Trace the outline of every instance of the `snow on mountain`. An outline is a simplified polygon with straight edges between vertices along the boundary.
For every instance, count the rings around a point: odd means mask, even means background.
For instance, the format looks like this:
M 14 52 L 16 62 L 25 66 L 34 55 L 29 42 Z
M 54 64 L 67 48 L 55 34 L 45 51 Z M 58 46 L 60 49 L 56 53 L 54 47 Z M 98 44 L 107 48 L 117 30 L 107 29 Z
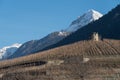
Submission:
M 0 57 L 1 61 L 3 59 L 5 59 L 12 55 L 22 44 L 14 43 L 16 44 L 14 44 L 10 46 L 2 47 L 4 48 L 0 49 Z
M 29 41 L 25 43 L 18 49 L 13 53 L 11 54 L 13 55 L 9 54 L 12 55 L 8 57 L 11 58 L 9 59 L 14 58 L 27 55 L 34 53 L 43 49 L 51 45 L 55 44 L 66 37 L 67 36 L 71 34 L 71 33 L 84 26 L 91 22 L 96 20 L 100 18 L 101 16 L 102 18 L 102 14 L 94 10 L 90 10 L 84 14 L 77 19 L 73 21 L 69 27 L 70 28 L 68 28 L 65 30 L 58 31 L 51 33 L 44 37 L 42 39 Z
M 97 11 L 96 11 L 92 9 L 90 10 L 81 16 L 79 17 L 71 23 L 71 25 L 64 31 L 70 32 L 74 32 L 84 26 L 88 24 L 93 21 L 97 20 L 104 15 L 102 15 L 102 14 Z
M 68 34 L 68 33 L 63 31 L 59 31 L 58 34 L 58 36 L 67 36 Z
M 47 47 L 54 44 L 58 42 L 70 34 L 68 32 L 60 31 L 55 31 L 57 32 L 53 32 L 49 34 L 41 39 L 37 40 L 32 40 L 25 43 L 16 51 L 13 53 L 13 55 L 8 58 L 14 58 L 27 55 L 34 53 L 37 51 L 39 51 L 45 48 L 46 47 Z

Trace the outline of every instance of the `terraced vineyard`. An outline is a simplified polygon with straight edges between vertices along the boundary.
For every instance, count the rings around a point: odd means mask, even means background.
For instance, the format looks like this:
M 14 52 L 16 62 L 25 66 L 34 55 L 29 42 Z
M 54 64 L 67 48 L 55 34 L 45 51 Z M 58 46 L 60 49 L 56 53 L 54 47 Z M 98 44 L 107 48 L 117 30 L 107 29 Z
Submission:
M 104 42 L 98 41 L 100 42 L 96 42 L 92 43 L 90 42 L 89 41 L 88 46 L 92 48 L 88 48 L 90 49 L 86 50 L 86 54 L 89 56 L 106 56 L 119 55 L 120 53 L 119 48 L 120 50 L 120 48 L 119 44 L 115 44 L 117 45 L 117 49 L 116 46 L 115 48 L 113 44 L 112 46 L 110 42 L 108 42 L 102 41 Z
M 60 47 L 46 51 L 37 53 L 35 54 L 11 60 L 1 61 L 0 64 L 0 80 L 119 80 L 120 78 L 120 40 L 110 40 L 106 39 L 102 41 L 91 41 L 93 40 L 87 41 L 82 41 L 72 44 Z

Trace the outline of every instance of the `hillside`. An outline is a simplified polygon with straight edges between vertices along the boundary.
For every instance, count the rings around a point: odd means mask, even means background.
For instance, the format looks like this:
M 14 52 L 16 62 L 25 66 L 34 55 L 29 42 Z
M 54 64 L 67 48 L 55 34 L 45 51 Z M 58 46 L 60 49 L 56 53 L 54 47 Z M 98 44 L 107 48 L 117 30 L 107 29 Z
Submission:
M 78 18 L 72 21 L 70 25 L 67 29 L 61 31 L 53 32 L 49 34 L 41 39 L 29 41 L 24 43 L 14 54 L 9 57 L 10 58 L 14 58 L 23 56 L 27 55 L 32 54 L 49 46 L 55 44 L 60 41 L 66 37 L 70 34 L 81 28 L 90 23 L 100 18 L 101 16 L 102 18 L 102 14 L 97 11 L 93 10 L 90 10 L 88 11 L 82 15 Z
M 55 44 L 43 49 L 44 50 L 40 50 L 37 52 L 41 51 L 46 50 L 57 47 L 64 45 L 73 43 L 79 41 L 85 40 L 89 40 L 91 35 L 95 32 L 98 32 L 102 37 L 103 38 L 114 39 L 118 39 L 119 41 L 120 37 L 120 5 L 117 6 L 117 7 L 113 9 L 101 18 L 100 19 L 89 24 L 81 28 L 72 34 L 68 36 L 56 44 Z
M 38 54 L 34 54 L 27 56 L 10 60 L 2 61 L 0 63 L 0 73 L 1 77 L 0 80 L 34 80 L 58 80 L 104 80 L 108 79 L 108 80 L 112 79 L 119 80 L 120 76 L 120 58 L 119 60 L 120 54 L 120 40 L 109 40 L 105 39 L 102 41 L 94 41 L 90 40 L 86 41 L 80 41 L 73 44 L 68 45 L 60 47 L 46 51 L 37 53 Z
M 63 39 L 59 42 L 42 50 L 35 51 L 37 52 L 31 55 L 13 59 L 1 61 L 0 64 L 0 80 L 119 80 L 120 78 L 120 31 L 119 33 L 120 27 L 120 5 L 119 5 L 115 8 L 98 20 L 91 23 L 81 28 L 67 37 Z M 98 32 L 102 37 L 102 39 L 97 40 L 91 39 L 94 32 Z
M 76 19 L 72 21 L 68 28 L 62 29 L 63 30 L 53 32 L 40 39 L 28 41 L 22 44 L 16 44 L 9 46 L 3 47 L 0 51 L 0 80 L 120 80 L 120 4 L 104 15 L 92 9 L 80 16 Z M 44 30 L 48 31 L 58 29 L 65 26 L 60 23 L 67 23 L 66 20 L 69 19 L 69 20 L 73 18 L 73 15 L 78 15 L 79 11 L 82 12 L 87 9 L 92 7 L 93 8 L 101 10 L 104 13 L 113 6 L 119 2 L 114 0 L 114 2 L 110 1 L 97 2 L 93 1 L 59 1 L 53 1 L 55 2 L 49 1 L 21 1 L 8 1 L 9 0 L 2 2 L 1 11 L 1 39 L 1 47 L 14 41 L 22 42 L 22 41 L 46 34 Z M 54 26 L 58 25 L 58 27 Z
M 65 32 L 59 31 L 61 32 L 54 32 L 49 34 L 41 39 L 36 40 L 32 40 L 24 43 L 21 47 L 16 50 L 18 51 L 15 51 L 12 55 L 8 57 L 8 59 L 15 58 L 27 55 L 31 54 L 39 50 L 45 49 L 44 48 L 54 44 L 58 42 L 70 34 L 69 32 Z

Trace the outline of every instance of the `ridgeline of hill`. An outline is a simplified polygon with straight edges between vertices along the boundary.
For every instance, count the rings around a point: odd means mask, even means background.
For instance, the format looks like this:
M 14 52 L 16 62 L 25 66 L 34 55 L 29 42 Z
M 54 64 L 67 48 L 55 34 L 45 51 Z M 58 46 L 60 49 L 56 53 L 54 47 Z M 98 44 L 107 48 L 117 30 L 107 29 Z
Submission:
M 118 80 L 120 77 L 120 40 L 109 40 L 105 39 L 102 41 L 94 41 L 90 40 L 86 41 L 80 41 L 73 44 L 68 45 L 60 47 L 46 51 L 19 58 L 3 61 L 0 62 L 0 73 L 1 77 L 0 80 L 43 80 L 99 80 L 114 79 Z
M 85 40 L 89 40 L 91 35 L 95 32 L 98 32 L 101 36 L 102 38 L 115 39 L 120 40 L 120 5 L 117 6 L 117 7 L 113 9 L 101 18 L 100 19 L 89 24 L 81 28 L 72 34 L 65 38 L 59 42 L 50 46 L 47 47 L 43 49 L 38 51 L 38 52 L 41 51 L 47 50 L 50 49 L 61 46 L 73 43 L 79 41 Z

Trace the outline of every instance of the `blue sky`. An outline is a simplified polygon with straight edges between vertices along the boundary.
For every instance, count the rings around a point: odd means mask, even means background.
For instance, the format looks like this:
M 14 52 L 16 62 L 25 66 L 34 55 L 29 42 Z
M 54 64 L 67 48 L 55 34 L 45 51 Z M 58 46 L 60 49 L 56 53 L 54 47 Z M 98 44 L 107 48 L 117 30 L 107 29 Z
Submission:
M 119 4 L 120 0 L 0 0 L 0 48 L 4 46 L 10 45 L 16 43 L 23 43 L 30 40 L 39 39 L 52 32 L 67 28 L 73 20 L 77 18 L 77 16 L 79 16 L 86 12 L 90 9 L 94 9 L 102 13 L 102 14 L 106 14 L 107 12 L 113 8 L 118 4 Z

